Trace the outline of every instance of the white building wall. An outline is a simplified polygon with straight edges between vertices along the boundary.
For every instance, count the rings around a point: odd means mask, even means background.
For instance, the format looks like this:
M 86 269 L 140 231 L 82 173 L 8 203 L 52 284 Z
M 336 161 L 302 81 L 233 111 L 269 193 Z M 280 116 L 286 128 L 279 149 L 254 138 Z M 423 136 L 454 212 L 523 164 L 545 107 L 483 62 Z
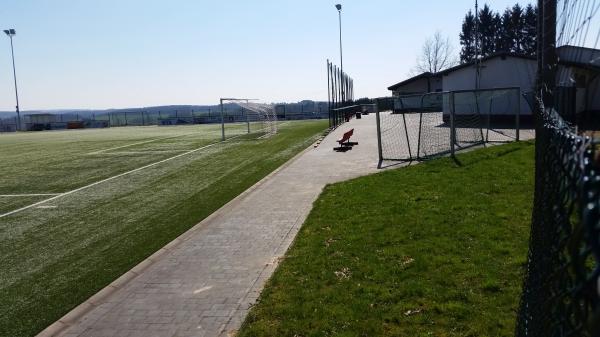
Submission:
M 480 82 L 480 89 L 489 89 L 507 87 L 520 87 L 521 93 L 533 91 L 535 80 L 537 65 L 535 60 L 507 56 L 503 59 L 500 57 L 493 58 L 482 63 Z M 475 90 L 476 69 L 475 66 L 469 66 L 451 72 L 443 76 L 443 91 Z M 491 114 L 496 115 L 512 115 L 516 113 L 513 101 L 517 98 L 495 98 L 491 106 Z M 520 110 L 521 115 L 531 115 L 531 108 L 525 99 L 519 94 Z M 449 113 L 449 106 L 444 103 L 444 112 Z M 487 105 L 489 110 L 490 104 L 480 104 L 480 109 Z

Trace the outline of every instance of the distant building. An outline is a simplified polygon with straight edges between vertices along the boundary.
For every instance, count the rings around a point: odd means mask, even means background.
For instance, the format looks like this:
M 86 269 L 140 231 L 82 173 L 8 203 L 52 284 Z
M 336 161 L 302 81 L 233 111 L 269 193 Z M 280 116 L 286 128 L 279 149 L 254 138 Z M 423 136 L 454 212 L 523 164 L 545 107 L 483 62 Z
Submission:
M 557 78 L 558 110 L 567 120 L 581 124 L 590 125 L 595 124 L 597 129 L 600 118 L 600 50 L 566 45 L 557 48 L 557 55 L 559 58 L 559 69 Z M 568 112 L 575 112 L 575 115 L 569 115 Z
M 564 116 L 568 119 L 600 119 L 600 50 L 571 46 L 563 46 L 556 49 L 559 60 L 557 82 L 558 110 L 574 112 L 576 116 Z M 537 67 L 536 57 L 506 52 L 502 52 L 482 58 L 479 65 L 479 89 L 489 89 L 509 87 L 519 87 L 521 92 L 520 103 L 521 115 L 531 115 L 531 99 L 534 90 Z M 469 62 L 433 74 L 428 72 L 418 75 L 388 87 L 394 96 L 444 91 L 471 90 L 476 89 L 477 67 L 476 62 Z M 498 114 L 514 113 L 497 111 Z
M 442 79 L 440 74 L 434 74 L 430 72 L 423 73 L 388 87 L 388 90 L 392 90 L 392 95 L 395 96 L 417 94 L 421 94 L 425 93 L 442 91 Z

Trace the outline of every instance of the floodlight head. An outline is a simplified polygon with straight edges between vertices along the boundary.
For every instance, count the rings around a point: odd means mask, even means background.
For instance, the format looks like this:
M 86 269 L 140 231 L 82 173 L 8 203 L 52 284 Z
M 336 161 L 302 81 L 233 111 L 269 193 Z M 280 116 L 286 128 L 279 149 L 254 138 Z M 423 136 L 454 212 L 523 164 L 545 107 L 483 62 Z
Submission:
M 4 33 L 8 35 L 9 36 L 17 35 L 16 34 L 16 33 L 15 29 L 6 29 L 8 30 L 4 30 Z
M 341 11 L 342 7 L 342 5 L 340 4 L 336 4 L 335 6 L 338 11 Z

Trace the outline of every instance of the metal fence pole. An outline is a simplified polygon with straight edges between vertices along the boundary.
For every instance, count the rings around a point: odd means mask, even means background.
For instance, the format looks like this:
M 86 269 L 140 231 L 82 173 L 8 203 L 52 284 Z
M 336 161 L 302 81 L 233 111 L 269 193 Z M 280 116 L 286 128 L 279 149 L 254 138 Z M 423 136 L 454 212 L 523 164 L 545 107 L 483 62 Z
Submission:
M 378 150 L 379 164 L 380 166 L 383 160 L 382 149 L 381 133 L 380 120 L 380 114 L 379 109 L 377 109 L 376 114 L 377 134 Z
M 425 95 L 424 95 L 422 96 L 421 97 L 421 111 L 419 114 L 419 127 L 418 131 L 417 148 L 417 160 L 421 159 L 420 158 L 420 150 L 422 126 L 423 108 L 423 104 Z M 408 129 L 407 131 L 406 126 L 405 124 L 405 129 L 408 134 Z
M 329 62 L 328 58 L 327 60 L 327 84 L 328 96 L 327 94 L 328 100 L 328 110 L 329 124 L 329 128 L 331 128 L 333 123 L 332 124 L 331 106 L 331 102 L 330 81 Z
M 242 111 L 246 118 L 247 128 L 247 132 L 249 135 L 250 131 L 250 123 L 248 114 L 247 110 L 245 110 L 242 106 Z
M 520 139 L 520 122 L 521 106 L 520 95 L 518 90 L 516 90 L 517 108 L 516 118 L 515 122 L 516 130 L 516 141 L 519 141 Z
M 402 115 L 405 131 L 406 138 L 409 155 L 410 160 L 412 160 L 413 159 L 411 149 L 407 126 L 405 117 L 405 113 L 402 113 Z
M 223 141 L 225 141 L 225 136 L 224 119 L 223 101 L 221 98 L 220 103 L 221 121 L 222 140 Z
M 454 156 L 455 154 L 455 123 L 455 111 L 454 92 L 451 92 L 450 95 L 450 143 L 451 155 Z
M 487 119 L 487 123 L 486 136 L 485 141 L 488 142 L 489 142 L 489 132 L 491 125 L 491 117 L 493 102 L 493 97 L 491 97 L 488 109 Z
M 474 96 L 475 96 L 476 110 L 477 114 L 479 118 L 479 123 L 480 134 L 482 141 L 485 147 L 485 139 L 483 133 L 483 127 L 481 119 L 481 110 L 479 104 L 479 91 L 475 91 Z M 489 117 L 489 112 L 488 115 Z

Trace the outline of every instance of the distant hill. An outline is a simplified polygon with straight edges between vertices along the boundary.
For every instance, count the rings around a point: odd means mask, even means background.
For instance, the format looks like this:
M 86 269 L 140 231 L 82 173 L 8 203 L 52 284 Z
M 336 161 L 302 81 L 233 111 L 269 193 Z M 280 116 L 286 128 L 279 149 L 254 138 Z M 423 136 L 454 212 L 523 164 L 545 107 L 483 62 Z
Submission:
M 177 113 L 206 112 L 210 111 L 214 112 L 219 111 L 220 105 L 216 104 L 214 105 L 173 105 L 127 108 L 105 109 L 59 109 L 29 110 L 21 111 L 22 116 L 34 114 L 74 115 L 83 118 L 89 118 L 93 116 L 100 116 L 108 114 L 115 114 L 129 112 L 142 112 L 155 113 L 160 112 L 168 115 Z M 289 113 L 312 112 L 324 112 L 327 108 L 327 102 L 321 102 L 309 100 L 302 100 L 304 101 L 293 103 L 274 103 L 278 108 L 278 110 L 285 111 Z M 17 115 L 14 111 L 0 111 L 0 119 L 13 118 Z M 230 103 L 225 105 L 226 109 L 233 110 L 236 104 Z

